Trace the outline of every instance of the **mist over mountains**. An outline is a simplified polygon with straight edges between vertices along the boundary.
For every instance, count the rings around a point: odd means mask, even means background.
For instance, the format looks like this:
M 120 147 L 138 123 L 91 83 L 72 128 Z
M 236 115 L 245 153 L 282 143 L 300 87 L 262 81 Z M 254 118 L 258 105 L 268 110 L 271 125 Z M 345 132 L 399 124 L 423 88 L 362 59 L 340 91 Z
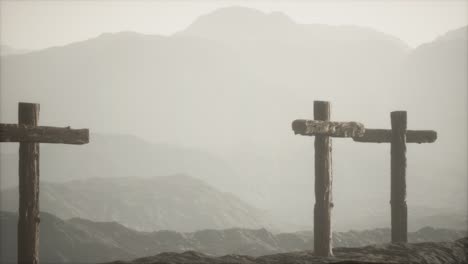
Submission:
M 233 194 L 224 192 L 207 183 L 224 184 L 236 175 L 234 169 L 228 166 L 227 162 L 206 153 L 192 149 L 160 144 L 152 144 L 133 136 L 92 134 L 93 144 L 65 148 L 55 145 L 45 145 L 41 147 L 41 155 L 46 158 L 41 160 L 41 175 L 40 208 L 42 212 L 48 212 L 64 219 L 78 217 L 95 221 L 115 221 L 132 229 L 149 231 L 162 230 L 193 231 L 210 228 L 222 229 L 235 227 L 250 228 L 266 228 L 273 231 L 303 230 L 312 229 L 312 223 L 296 224 L 295 208 L 291 208 L 292 221 L 285 221 L 270 211 L 257 207 Z M 465 229 L 467 219 L 463 212 L 454 212 L 449 209 L 418 206 L 410 205 L 411 216 L 409 220 L 411 231 L 427 226 L 455 229 Z M 345 221 L 336 221 L 335 226 L 338 230 L 365 229 L 367 224 L 379 227 L 388 226 L 384 207 L 380 211 L 369 209 L 360 211 L 351 207 Z M 17 166 L 1 166 L 0 174 L 12 177 L 2 177 L 2 189 L 0 193 L 0 208 L 5 211 L 18 212 Z M 15 152 L 0 155 L 0 164 L 16 164 L 18 158 Z M 312 203 L 307 209 L 314 208 Z M 88 178 L 82 179 L 85 174 Z
M 229 191 L 253 206 L 267 211 L 287 228 L 294 230 L 310 228 L 313 210 L 313 138 L 293 136 L 289 125 L 293 119 L 313 117 L 312 101 L 329 99 L 332 103 L 332 119 L 339 121 L 359 121 L 371 128 L 390 128 L 389 111 L 408 110 L 408 129 L 435 129 L 439 136 L 435 144 L 408 145 L 408 200 L 410 221 L 416 214 L 411 208 L 426 208 L 427 214 L 452 214 L 466 212 L 467 140 L 466 94 L 467 90 L 467 27 L 453 31 L 415 49 L 411 49 L 402 41 L 371 29 L 351 26 L 299 25 L 281 13 L 268 14 L 247 8 L 234 7 L 219 10 L 200 18 L 185 30 L 168 37 L 126 32 L 102 35 L 94 39 L 21 55 L 1 56 L 1 78 L 0 117 L 3 122 L 16 122 L 18 100 L 41 103 L 40 124 L 45 125 L 85 127 L 103 134 L 132 134 L 160 146 L 147 148 L 138 138 L 129 140 L 110 137 L 104 150 L 101 144 L 105 139 L 92 137 L 88 147 L 46 146 L 41 157 L 41 179 L 68 180 L 101 177 L 161 176 L 187 172 L 223 191 Z M 360 228 L 389 226 L 389 145 L 360 144 L 344 139 L 335 139 L 334 144 L 334 221 L 337 228 Z M 14 179 L 16 163 L 4 161 L 2 156 L 2 187 L 9 177 Z M 364 209 L 356 204 L 367 204 Z
M 96 222 L 78 218 L 63 220 L 47 213 L 41 213 L 41 228 L 40 259 L 41 263 L 97 263 L 118 260 L 127 260 L 154 255 L 163 252 L 181 252 L 192 250 L 215 256 L 220 256 L 228 254 L 246 254 L 253 256 L 303 250 L 310 250 L 313 246 L 313 233 L 309 231 L 276 234 L 264 229 L 246 229 L 236 228 L 220 230 L 210 229 L 184 233 L 180 232 L 165 230 L 154 232 L 139 232 L 125 227 L 115 222 Z M 333 240 L 334 245 L 340 247 L 355 247 L 378 243 L 388 243 L 390 236 L 390 229 L 377 229 L 371 230 L 334 233 Z M 0 247 L 0 262 L 5 263 L 14 263 L 16 259 L 16 235 L 17 215 L 9 212 L 0 212 L 0 227 L 2 231 Z M 427 227 L 408 234 L 410 242 L 438 241 L 451 241 L 466 236 L 466 232 L 446 229 L 436 229 Z
M 93 143 L 80 146 L 58 145 L 41 145 L 41 172 L 41 180 L 55 182 L 61 182 L 91 178 L 118 178 L 133 177 L 140 178 L 184 174 L 207 180 L 217 185 L 227 178 L 235 178 L 234 172 L 224 160 L 204 150 L 162 143 L 157 144 L 131 135 L 103 134 L 94 134 L 90 135 Z M 18 169 L 16 165 L 18 159 L 16 145 L 7 146 L 3 145 L 3 152 L 0 158 L 0 163 L 5 166 L 0 167 L 2 189 L 18 186 Z M 216 178 L 219 178 L 217 183 Z
M 54 183 L 42 182 L 40 195 L 41 211 L 51 213 L 63 219 L 68 219 L 77 217 L 97 221 L 114 221 L 134 229 L 144 231 L 167 230 L 174 230 L 185 232 L 207 229 L 222 229 L 238 227 L 255 228 L 270 227 L 262 211 L 249 205 L 231 194 L 220 192 L 198 179 L 185 175 L 171 175 L 148 178 L 137 178 L 133 177 L 109 179 L 103 178 L 93 178 L 62 183 Z M 0 208 L 5 211 L 17 211 L 18 199 L 18 188 L 5 189 L 1 194 Z

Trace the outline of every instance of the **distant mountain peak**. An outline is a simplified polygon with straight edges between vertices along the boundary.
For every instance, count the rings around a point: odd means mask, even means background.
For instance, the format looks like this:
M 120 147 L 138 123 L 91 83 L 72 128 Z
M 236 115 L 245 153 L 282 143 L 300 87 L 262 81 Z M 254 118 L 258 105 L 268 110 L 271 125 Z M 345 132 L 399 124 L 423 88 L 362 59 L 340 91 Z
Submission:
M 120 31 L 116 32 L 105 32 L 96 37 L 99 38 L 110 39 L 127 38 L 131 38 L 147 36 L 158 36 L 156 35 L 151 35 L 133 31 Z
M 438 41 L 442 41 L 459 40 L 463 40 L 467 41 L 468 39 L 468 25 L 463 27 L 451 30 L 442 35 L 435 40 Z
M 230 35 L 245 35 L 256 34 L 259 32 L 267 30 L 272 31 L 283 31 L 283 29 L 297 24 L 285 14 L 281 12 L 276 12 L 266 13 L 256 9 L 238 6 L 231 6 L 233 7 L 222 8 L 214 11 L 214 12 L 201 16 L 192 23 L 187 29 L 183 30 L 180 34 L 189 35 L 203 36 L 215 34 Z
M 206 20 L 220 20 L 223 22 L 231 22 L 238 23 L 240 18 L 246 22 L 257 22 L 261 20 L 268 20 L 269 23 L 275 20 L 281 22 L 294 23 L 287 15 L 282 12 L 276 11 L 269 13 L 264 12 L 257 9 L 239 6 L 232 6 L 218 9 L 208 14 L 202 16 L 198 18 L 195 22 Z
M 281 43 L 292 44 L 298 46 L 316 46 L 318 43 L 326 41 L 336 41 L 360 43 L 366 42 L 367 43 L 376 42 L 387 43 L 394 48 L 405 52 L 409 50 L 408 45 L 399 39 L 391 35 L 386 34 L 371 28 L 353 25 L 303 24 L 298 23 L 293 20 L 284 13 L 276 11 L 268 13 L 255 9 L 237 6 L 233 6 L 216 10 L 208 14 L 201 16 L 197 19 L 186 29 L 175 34 L 181 36 L 200 37 L 206 39 L 219 41 L 230 46 L 232 45 L 245 44 L 255 46 L 269 46 Z

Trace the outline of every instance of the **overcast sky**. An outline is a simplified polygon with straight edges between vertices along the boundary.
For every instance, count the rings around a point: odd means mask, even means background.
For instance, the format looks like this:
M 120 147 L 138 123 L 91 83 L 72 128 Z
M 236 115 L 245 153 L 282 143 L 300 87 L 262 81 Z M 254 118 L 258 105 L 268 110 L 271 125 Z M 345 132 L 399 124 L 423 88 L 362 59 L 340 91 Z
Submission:
M 429 41 L 448 31 L 468 24 L 468 1 L 343 1 L 314 1 L 310 2 L 298 1 L 275 1 L 194 1 L 190 2 L 178 1 L 145 1 L 137 2 L 115 1 L 41 1 L 33 2 L 23 1 L 19 2 L 1 1 L 0 43 L 23 49 L 38 49 L 65 44 L 94 37 L 104 32 L 133 31 L 150 34 L 170 34 L 186 27 L 199 16 L 210 12 L 218 8 L 235 5 L 257 8 L 266 12 L 281 11 L 285 13 L 298 23 L 351 24 L 370 27 L 393 35 L 403 40 L 413 47 Z

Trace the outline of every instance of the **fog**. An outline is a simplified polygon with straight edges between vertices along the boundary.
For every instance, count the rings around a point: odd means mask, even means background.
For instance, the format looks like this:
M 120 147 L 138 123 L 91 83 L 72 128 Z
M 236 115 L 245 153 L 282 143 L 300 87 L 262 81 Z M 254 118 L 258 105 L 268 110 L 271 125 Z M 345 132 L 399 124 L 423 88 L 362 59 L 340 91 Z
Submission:
M 254 8 L 266 12 L 283 12 L 299 24 L 357 25 L 372 28 L 399 38 L 412 47 L 428 42 L 452 29 L 462 27 L 468 23 L 468 2 L 461 0 L 447 1 L 443 0 L 427 1 L 358 1 L 353 0 L 323 1 L 222 1 L 196 1 L 76 1 L 1 1 L 0 6 L 0 39 L 2 44 L 9 45 L 16 48 L 33 50 L 62 45 L 91 38 L 106 32 L 133 31 L 148 34 L 170 35 L 187 27 L 200 16 L 221 8 L 236 5 Z
M 329 100 L 332 104 L 332 121 L 359 121 L 369 128 L 390 128 L 390 111 L 408 110 L 408 129 L 437 130 L 438 138 L 434 144 L 408 144 L 408 199 L 410 230 L 430 225 L 460 229 L 466 227 L 467 189 L 467 3 L 451 2 L 308 3 L 228 2 L 183 3 L 149 2 L 134 3 L 80 2 L 1 3 L 1 42 L 14 48 L 1 58 L 0 117 L 2 122 L 16 123 L 18 101 L 41 103 L 40 124 L 91 129 L 90 144 L 83 146 L 41 146 L 41 181 L 54 183 L 45 189 L 55 201 L 63 199 L 65 205 L 43 202 L 41 207 L 63 218 L 82 217 L 97 221 L 117 221 L 139 230 L 170 228 L 185 231 L 213 227 L 263 227 L 283 231 L 311 230 L 313 223 L 314 185 L 313 137 L 294 136 L 290 123 L 298 118 L 313 119 L 313 100 Z M 390 144 L 355 143 L 350 139 L 333 139 L 333 223 L 336 230 L 363 229 L 390 226 Z M 197 191 L 186 200 L 202 198 L 210 210 L 226 206 L 230 217 L 205 220 L 202 215 L 195 226 L 188 217 L 186 230 L 179 221 L 171 226 L 172 219 L 190 211 L 178 200 L 163 205 L 169 212 L 162 213 L 149 205 L 165 202 L 139 192 L 138 187 L 120 189 L 125 183 L 113 182 L 122 202 L 100 215 L 101 210 L 85 198 L 81 204 L 70 180 L 82 180 L 80 186 L 93 185 L 95 177 L 111 179 L 131 178 L 136 186 L 142 186 L 141 179 L 175 174 L 201 179 L 204 183 L 187 180 Z M 2 144 L 1 184 L 4 191 L 3 207 L 14 211 L 15 201 L 13 187 L 17 184 L 16 145 Z M 144 217 L 159 219 L 156 225 L 141 224 L 133 208 L 144 207 Z M 80 191 L 97 200 L 96 191 L 82 187 Z M 205 191 L 205 183 L 220 192 Z M 225 191 L 236 197 L 225 197 Z

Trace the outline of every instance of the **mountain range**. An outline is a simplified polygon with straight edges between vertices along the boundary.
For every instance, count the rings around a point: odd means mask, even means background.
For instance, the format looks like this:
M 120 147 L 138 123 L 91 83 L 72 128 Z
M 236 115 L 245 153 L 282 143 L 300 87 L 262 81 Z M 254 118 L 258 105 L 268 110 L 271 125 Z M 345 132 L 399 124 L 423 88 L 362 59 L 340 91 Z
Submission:
M 53 215 L 46 213 L 41 213 L 40 263 L 96 263 L 108 261 L 125 260 L 155 255 L 162 252 L 182 252 L 195 250 L 213 256 L 220 256 L 230 254 L 241 254 L 255 256 L 285 252 L 309 250 L 313 247 L 313 233 L 307 231 L 291 233 L 283 233 L 275 234 L 263 229 L 243 229 L 237 228 L 220 230 L 210 229 L 186 233 L 165 230 L 154 232 L 139 232 L 125 227 L 115 222 L 95 222 L 88 220 L 76 218 L 68 220 L 62 220 Z M 386 243 L 390 238 L 390 229 L 376 229 L 363 231 L 352 231 L 340 233 L 334 233 L 333 242 L 335 247 L 357 247 L 372 244 L 379 244 Z M 2 233 L 0 237 L 0 262 L 5 263 L 15 263 L 16 255 L 16 237 L 17 215 L 9 212 L 0 212 L 0 229 Z M 443 229 L 425 228 L 408 234 L 410 242 L 438 241 L 451 241 L 466 236 L 466 231 L 458 231 Z
M 210 179 L 211 184 L 218 185 L 225 178 L 234 178 L 234 172 L 224 160 L 206 151 L 194 148 L 148 141 L 132 135 L 106 134 L 99 134 L 91 133 L 91 144 L 76 146 L 45 144 L 41 146 L 41 180 L 52 182 L 61 182 L 91 178 L 107 178 L 146 177 L 165 176 L 175 174 L 187 174 L 203 180 Z M 14 165 L 18 159 L 18 147 L 14 145 L 4 145 L 1 150 L 0 161 L 0 185 L 2 189 L 18 186 L 18 167 Z M 215 181 L 216 177 L 220 180 Z
M 147 35 L 131 32 L 107 33 L 92 39 L 24 54 L 1 56 L 0 61 L 0 119 L 4 122 L 17 123 L 17 101 L 41 102 L 40 125 L 86 127 L 108 139 L 92 137 L 89 146 L 46 146 L 41 156 L 42 180 L 80 180 L 93 177 L 150 177 L 184 173 L 200 178 L 223 192 L 229 192 L 255 207 L 266 211 L 281 224 L 283 230 L 309 229 L 313 218 L 313 139 L 293 135 L 289 125 L 296 118 L 313 118 L 313 100 L 329 100 L 333 103 L 332 118 L 337 121 L 359 121 L 371 128 L 390 128 L 389 111 L 408 110 L 408 129 L 432 129 L 438 131 L 438 139 L 434 144 L 408 145 L 408 200 L 410 221 L 416 222 L 422 212 L 427 216 L 437 216 L 444 221 L 456 215 L 456 222 L 466 226 L 467 126 L 467 41 L 468 27 L 458 29 L 414 49 L 392 36 L 367 28 L 351 26 L 300 25 L 281 13 L 267 13 L 240 7 L 219 9 L 200 18 L 187 28 L 171 36 Z M 336 230 L 389 226 L 389 145 L 360 144 L 344 139 L 335 139 L 334 144 L 334 218 Z M 16 174 L 16 152 L 2 145 L 1 184 L 13 185 Z M 131 140 L 107 135 L 122 134 L 137 135 Z M 4 161 L 6 151 L 12 155 Z
M 138 174 L 127 177 L 97 177 L 80 180 L 73 180 L 58 182 L 49 182 L 45 178 L 49 175 L 45 174 L 40 184 L 40 211 L 53 214 L 63 219 L 82 218 L 94 221 L 114 221 L 132 229 L 149 232 L 160 230 L 172 230 L 182 232 L 192 232 L 205 229 L 249 228 L 266 228 L 275 232 L 285 231 L 285 224 L 269 212 L 255 207 L 232 193 L 224 192 L 208 184 L 202 180 L 185 174 L 175 174 L 164 176 L 143 177 Z M 410 206 L 409 225 L 412 231 L 427 226 L 455 229 L 466 230 L 467 218 L 463 213 L 457 213 L 447 210 Z M 18 187 L 11 187 L 1 190 L 0 195 L 0 207 L 3 211 L 18 212 Z M 335 222 L 350 229 L 363 229 L 363 223 L 356 225 L 355 218 L 366 216 L 352 215 L 345 219 L 334 219 Z M 380 215 L 370 211 L 372 223 L 382 228 L 387 226 L 384 219 L 379 219 Z M 82 154 L 83 162 L 89 164 L 101 160 L 92 155 L 86 158 Z M 97 174 L 104 173 L 108 164 L 104 164 L 102 171 L 93 171 Z M 311 229 L 313 221 L 306 224 L 304 229 Z M 159 161 L 149 162 L 154 165 Z M 57 156 L 56 162 L 62 160 Z M 291 214 L 292 220 L 297 216 Z M 141 170 L 137 166 L 133 170 Z M 67 165 L 65 160 L 63 165 Z
M 255 228 L 269 227 L 262 211 L 253 207 L 231 194 L 221 192 L 200 180 L 186 175 L 172 175 L 148 178 L 92 178 L 84 180 L 77 180 L 63 183 L 41 182 L 40 201 L 41 211 L 51 213 L 63 219 L 69 219 L 78 217 L 95 221 L 114 221 L 137 230 L 149 231 L 160 230 L 174 230 L 185 232 L 206 229 L 223 229 L 236 227 Z M 1 195 L 0 208 L 6 211 L 17 211 L 18 201 L 18 188 L 12 188 L 3 191 Z

